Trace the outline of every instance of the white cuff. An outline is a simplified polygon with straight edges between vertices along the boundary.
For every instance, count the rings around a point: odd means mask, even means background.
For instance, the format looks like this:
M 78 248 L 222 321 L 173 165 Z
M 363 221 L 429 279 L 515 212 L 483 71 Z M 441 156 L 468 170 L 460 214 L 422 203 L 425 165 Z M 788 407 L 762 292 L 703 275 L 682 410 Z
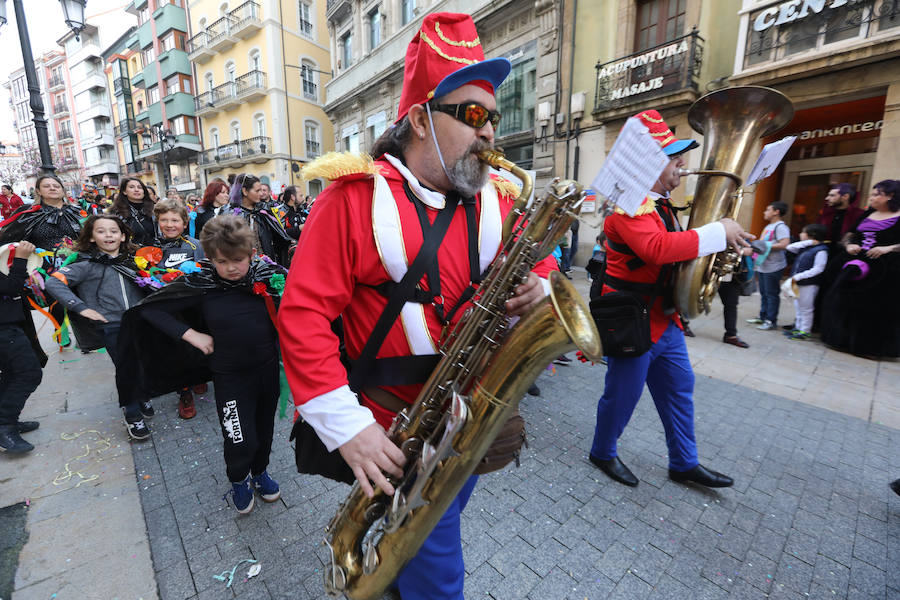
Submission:
M 371 411 L 367 407 L 360 405 L 356 395 L 350 390 L 349 386 L 346 385 L 316 397 L 297 407 L 298 414 L 311 425 L 328 450 L 333 451 L 351 439 L 375 421 Z
M 539 277 L 541 283 L 544 291 L 544 295 L 546 296 L 550 294 L 551 288 L 549 280 L 549 278 Z
M 692 230 L 697 232 L 699 238 L 698 253 L 697 257 L 701 257 L 720 252 L 726 249 L 727 244 L 725 228 L 720 222 L 716 221 Z

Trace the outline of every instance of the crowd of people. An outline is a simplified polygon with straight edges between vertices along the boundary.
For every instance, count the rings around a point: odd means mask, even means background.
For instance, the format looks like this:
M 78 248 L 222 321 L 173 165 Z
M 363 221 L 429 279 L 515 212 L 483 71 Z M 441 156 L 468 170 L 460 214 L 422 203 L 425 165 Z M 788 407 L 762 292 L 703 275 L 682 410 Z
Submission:
M 437 12 L 426 16 L 408 49 L 397 119 L 372 148 L 374 159 L 347 154 L 327 156 L 305 167 L 304 177 L 332 180 L 311 214 L 311 199 L 289 186 L 274 199 L 268 185 L 249 172 L 210 182 L 202 197 L 180 198 L 173 188 L 161 199 L 138 178 L 126 177 L 107 207 L 104 199 L 67 200 L 60 179 L 48 174 L 37 178 L 34 205 L 14 207 L 0 225 L 0 240 L 11 258 L 0 262 L 0 342 L 0 448 L 14 454 L 34 449 L 22 436 L 39 424 L 18 420 L 25 402 L 40 383 L 44 355 L 37 343 L 30 307 L 50 318 L 61 346 L 68 321 L 83 352 L 105 347 L 115 366 L 116 387 L 127 433 L 135 441 L 149 438 L 154 396 L 178 392 L 180 417 L 190 419 L 197 413 L 193 397 L 212 381 L 234 507 L 241 513 L 252 511 L 255 496 L 273 502 L 282 492 L 267 470 L 277 406 L 285 397 L 280 382 L 281 359 L 298 416 L 294 428 L 298 468 L 348 482 L 356 480 L 365 495 L 393 495 L 409 458 L 386 433 L 399 412 L 410 405 L 440 359 L 440 344 L 459 321 L 500 247 L 503 225 L 519 190 L 488 170 L 477 154 L 492 146 L 500 118 L 494 93 L 512 69 L 508 59 L 485 59 L 471 16 Z M 640 481 L 618 456 L 618 442 L 647 383 L 666 433 L 669 478 L 710 487 L 731 487 L 733 479 L 701 464 L 694 434 L 693 375 L 684 338 L 686 326 L 673 304 L 672 264 L 735 248 L 754 265 L 763 299 L 758 320 L 762 329 L 776 329 L 785 252 L 797 254 L 790 281 L 812 291 L 798 294 L 798 317 L 790 332 L 798 340 L 812 329 L 815 288 L 825 289 L 823 341 L 849 351 L 896 357 L 900 335 L 884 335 L 900 323 L 894 306 L 900 245 L 900 183 L 878 182 L 865 212 L 849 227 L 836 209 L 825 226 L 809 226 L 792 245 L 781 202 L 766 208 L 767 226 L 756 246 L 738 223 L 728 218 L 684 231 L 668 198 L 680 182 L 685 153 L 698 146 L 695 140 L 676 138 L 657 110 L 637 114 L 670 160 L 634 216 L 617 209 L 606 221 L 594 255 L 605 262 L 590 291 L 594 318 L 624 295 L 643 302 L 646 331 L 633 328 L 634 339 L 603 338 L 608 367 L 589 460 L 612 480 L 634 487 Z M 393 583 L 404 600 L 462 598 L 464 572 L 459 520 L 479 475 L 472 475 L 455 494 L 447 510 Z M 546 256 L 525 272 L 504 306 L 516 318 L 544 301 L 555 262 Z M 577 227 L 559 261 L 568 270 L 577 240 Z M 304 269 L 287 276 L 294 256 Z M 723 340 L 738 339 L 733 323 Z M 859 327 L 873 327 L 862 341 Z

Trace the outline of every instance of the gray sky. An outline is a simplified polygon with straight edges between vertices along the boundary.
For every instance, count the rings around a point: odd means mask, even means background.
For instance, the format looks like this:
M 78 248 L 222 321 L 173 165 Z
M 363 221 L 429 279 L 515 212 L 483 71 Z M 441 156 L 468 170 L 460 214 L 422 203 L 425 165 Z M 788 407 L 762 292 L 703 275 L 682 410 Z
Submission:
M 62 9 L 59 0 L 23 0 L 32 48 L 35 58 L 47 51 L 60 49 L 56 42 L 68 29 L 65 24 Z M 87 22 L 99 28 L 101 39 L 101 49 L 105 49 L 131 26 L 137 24 L 136 17 L 123 9 L 131 3 L 125 0 L 87 0 L 86 11 Z M 13 2 L 8 0 L 6 4 L 8 23 L 0 28 L 0 54 L 3 58 L 0 62 L 0 82 L 6 83 L 11 72 L 22 67 L 23 63 Z M 13 114 L 9 106 L 9 92 L 0 86 L 0 140 L 17 141 L 17 136 L 12 124 Z

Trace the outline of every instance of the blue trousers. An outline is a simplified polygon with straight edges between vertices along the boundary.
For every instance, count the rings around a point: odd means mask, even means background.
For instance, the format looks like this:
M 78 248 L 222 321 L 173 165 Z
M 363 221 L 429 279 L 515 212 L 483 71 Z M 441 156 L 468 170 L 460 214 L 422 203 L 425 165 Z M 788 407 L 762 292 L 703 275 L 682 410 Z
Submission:
M 769 273 L 757 272 L 759 288 L 761 297 L 759 318 L 777 324 L 777 320 L 780 304 L 780 288 L 781 270 Z
M 687 471 L 698 465 L 694 426 L 693 398 L 694 376 L 685 345 L 683 332 L 671 322 L 663 335 L 643 356 L 632 358 L 609 357 L 604 392 L 598 403 L 595 433 L 591 453 L 596 459 L 607 460 L 617 457 L 617 442 L 629 421 L 646 383 L 652 396 L 664 428 L 669 456 L 669 469 L 676 471 Z
M 464 600 L 463 587 L 465 574 L 460 533 L 460 516 L 478 480 L 478 476 L 473 475 L 467 481 L 416 555 L 402 570 L 395 581 L 400 593 L 402 600 Z

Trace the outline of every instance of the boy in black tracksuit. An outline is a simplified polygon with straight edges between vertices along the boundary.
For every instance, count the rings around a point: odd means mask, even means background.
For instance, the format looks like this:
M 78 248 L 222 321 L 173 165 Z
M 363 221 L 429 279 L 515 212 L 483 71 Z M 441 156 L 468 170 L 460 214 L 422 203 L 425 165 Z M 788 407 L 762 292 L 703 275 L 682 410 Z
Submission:
M 142 318 L 172 338 L 183 340 L 207 356 L 215 388 L 216 403 L 223 434 L 226 470 L 233 489 L 235 507 L 241 514 L 252 510 L 254 489 L 265 501 L 272 502 L 280 497 L 279 485 L 266 473 L 273 436 L 275 413 L 280 392 L 278 337 L 273 321 L 275 297 L 281 292 L 273 283 L 284 276 L 283 269 L 252 257 L 253 232 L 242 219 L 232 216 L 222 216 L 209 222 L 202 231 L 201 242 L 212 266 L 203 261 L 201 272 L 186 275 L 182 284 L 147 298 L 140 310 Z M 190 315 L 192 310 L 194 317 L 179 318 L 174 315 Z
M 32 421 L 21 422 L 18 418 L 28 398 L 42 381 L 42 367 L 48 359 L 37 343 L 33 322 L 22 295 L 27 274 L 27 257 L 36 249 L 33 244 L 22 240 L 12 252 L 14 256 L 8 275 L 0 272 L 0 374 L 0 450 L 12 454 L 20 454 L 33 450 L 34 446 L 21 438 L 20 434 L 37 429 L 39 423 Z

